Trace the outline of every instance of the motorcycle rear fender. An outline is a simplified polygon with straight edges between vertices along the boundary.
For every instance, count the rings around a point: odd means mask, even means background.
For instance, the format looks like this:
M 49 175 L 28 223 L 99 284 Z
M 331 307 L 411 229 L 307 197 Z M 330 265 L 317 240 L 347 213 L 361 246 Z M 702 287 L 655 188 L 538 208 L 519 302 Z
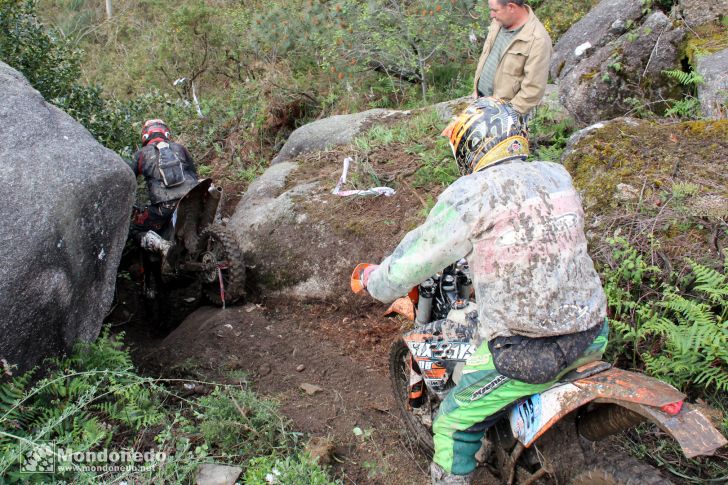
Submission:
M 591 402 L 600 403 L 609 403 L 625 407 L 657 425 L 679 443 L 685 456 L 689 458 L 702 455 L 711 455 L 728 442 L 712 425 L 710 421 L 696 408 L 686 402 L 675 416 L 662 411 L 660 407 L 683 400 L 685 396 L 670 385 L 644 375 L 613 368 L 598 374 L 554 387 L 542 393 L 532 396 L 513 407 L 510 417 L 511 426 L 514 436 L 527 447 L 531 445 L 553 425 L 566 415 Z

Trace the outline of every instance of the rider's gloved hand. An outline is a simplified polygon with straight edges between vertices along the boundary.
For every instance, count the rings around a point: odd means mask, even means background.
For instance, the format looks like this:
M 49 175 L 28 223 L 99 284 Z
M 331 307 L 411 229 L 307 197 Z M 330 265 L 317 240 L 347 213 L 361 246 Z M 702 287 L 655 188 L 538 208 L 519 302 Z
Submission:
M 351 288 L 354 293 L 360 293 L 366 291 L 366 289 L 370 274 L 380 265 L 361 263 L 356 266 L 351 277 Z

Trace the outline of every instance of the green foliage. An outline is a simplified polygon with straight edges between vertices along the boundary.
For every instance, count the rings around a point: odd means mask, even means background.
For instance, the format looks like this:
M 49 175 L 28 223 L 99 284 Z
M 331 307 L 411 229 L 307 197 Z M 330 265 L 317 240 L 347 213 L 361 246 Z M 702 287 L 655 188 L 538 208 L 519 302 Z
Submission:
M 674 70 L 663 70 L 662 73 L 668 77 L 677 81 L 682 85 L 686 87 L 689 91 L 684 98 L 677 100 L 667 100 L 668 107 L 664 116 L 682 119 L 696 119 L 700 117 L 701 111 L 700 103 L 696 97 L 697 86 L 704 82 L 703 77 L 697 72 L 692 70 L 687 72 L 676 69 Z
M 677 80 L 681 84 L 685 86 L 696 86 L 703 83 L 704 79 L 701 74 L 697 72 L 692 70 L 688 72 L 681 71 L 681 70 L 676 69 L 674 70 L 663 70 L 662 73 L 668 77 Z
M 667 117 L 671 117 L 681 119 L 698 119 L 701 115 L 701 105 L 698 99 L 692 96 L 686 96 L 685 98 L 678 100 L 668 101 L 669 107 L 664 114 Z
M 537 160 L 558 162 L 567 144 L 569 138 L 576 128 L 575 120 L 571 117 L 553 110 L 546 105 L 541 105 L 536 109 L 532 118 L 529 122 L 529 142 L 531 146 L 530 160 Z
M 566 32 L 568 28 L 583 17 L 592 7 L 598 3 L 598 0 L 572 0 L 565 2 L 562 0 L 532 0 L 529 3 L 533 8 L 537 16 L 542 22 L 549 33 L 554 44 L 562 34 Z
M 217 444 L 228 453 L 248 457 L 270 454 L 285 445 L 285 429 L 287 422 L 277 412 L 277 404 L 272 401 L 264 401 L 259 399 L 250 391 L 242 389 L 230 389 L 224 390 L 219 388 L 207 396 L 200 398 L 199 404 L 202 408 L 198 415 L 200 432 L 207 442 Z
M 373 0 L 366 2 L 345 0 L 335 6 L 335 19 L 333 39 L 328 56 L 335 72 L 350 74 L 368 67 L 383 71 L 387 76 L 420 83 L 422 95 L 425 99 L 432 76 L 432 65 L 443 64 L 461 61 L 465 56 L 468 49 L 468 31 L 480 30 L 469 13 L 476 4 L 471 0 L 457 0 L 449 3 L 433 4 L 427 1 Z
M 166 458 L 161 462 L 138 463 L 139 468 L 129 468 L 113 475 L 115 480 L 139 483 L 189 483 L 200 465 L 213 459 L 239 465 L 262 455 L 282 464 L 280 468 L 295 477 L 311 477 L 313 483 L 327 483 L 325 471 L 300 456 L 291 438 L 296 435 L 286 430 L 287 421 L 277 412 L 276 403 L 259 399 L 247 389 L 229 386 L 213 386 L 213 393 L 196 401 L 190 401 L 175 394 L 167 385 L 179 383 L 141 377 L 134 372 L 130 355 L 122 346 L 121 335 L 111 337 L 105 329 L 100 338 L 92 344 L 78 344 L 70 357 L 47 361 L 47 375 L 33 384 L 34 373 L 30 372 L 0 384 L 0 473 L 3 483 L 25 483 L 48 479 L 48 475 L 31 475 L 19 472 L 20 459 L 27 450 L 56 442 L 56 471 L 52 479 L 76 483 L 98 483 L 109 478 L 104 472 L 81 468 L 76 465 L 113 465 L 118 463 L 69 462 L 69 457 L 58 450 L 63 449 L 75 454 L 90 451 L 164 451 Z M 295 458 L 283 458 L 292 452 Z
M 48 100 L 64 95 L 80 76 L 80 53 L 52 31 L 47 31 L 35 16 L 35 2 L 22 0 L 0 0 L 0 59 L 23 73 L 31 84 Z
M 325 485 L 342 483 L 337 480 L 333 482 L 310 457 L 302 452 L 294 455 L 283 458 L 278 457 L 274 455 L 257 458 L 250 461 L 244 475 L 243 482 L 250 485 L 267 485 L 271 483 L 279 483 L 289 485 Z
M 0 0 L 0 59 L 20 71 L 45 99 L 62 109 L 86 127 L 99 142 L 125 156 L 130 156 L 137 142 L 142 121 L 153 114 L 156 118 L 174 104 L 169 98 L 155 93 L 150 93 L 126 102 L 103 98 L 101 87 L 84 85 L 79 82 L 81 75 L 81 52 L 59 33 L 42 25 L 37 18 L 35 1 L 9 0 Z
M 683 389 L 728 391 L 728 283 L 724 274 L 688 259 L 692 273 L 685 278 L 672 277 L 673 283 L 661 282 L 660 270 L 644 261 L 643 257 L 623 239 L 616 238 L 610 241 L 613 246 L 613 267 L 606 272 L 605 290 L 615 317 L 611 321 L 618 334 L 615 344 L 621 349 L 625 344 L 632 349 L 633 365 L 637 365 L 640 358 L 646 372 Z
M 419 154 L 422 161 L 422 166 L 415 172 L 412 187 L 424 187 L 432 184 L 433 182 L 444 187 L 453 183 L 460 175 L 457 164 L 453 157 L 448 141 L 443 138 L 435 140 L 435 146 Z

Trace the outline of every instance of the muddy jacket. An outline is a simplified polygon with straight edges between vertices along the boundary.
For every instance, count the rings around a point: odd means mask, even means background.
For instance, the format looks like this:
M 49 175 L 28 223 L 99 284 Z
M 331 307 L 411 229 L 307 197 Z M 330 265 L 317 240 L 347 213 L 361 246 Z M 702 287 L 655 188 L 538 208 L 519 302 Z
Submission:
M 143 175 L 146 182 L 151 205 L 176 200 L 183 196 L 192 188 L 197 185 L 198 180 L 196 167 L 191 156 L 184 146 L 173 142 L 169 142 L 170 149 L 181 159 L 184 175 L 184 182 L 173 187 L 166 187 L 164 183 L 158 166 L 159 152 L 155 144 L 150 144 L 136 152 L 133 157 L 130 165 L 136 176 Z
M 527 6 L 529 13 L 528 20 L 504 52 L 496 69 L 493 85 L 493 96 L 508 100 L 520 114 L 525 114 L 539 104 L 544 94 L 548 78 L 550 60 L 552 53 L 552 45 L 548 32 L 536 17 L 531 8 Z M 501 27 L 501 23 L 492 20 L 475 73 L 474 86 L 476 92 L 483 67 Z
M 424 224 L 408 233 L 392 254 L 370 276 L 366 290 L 375 298 L 386 303 L 406 294 L 413 287 L 460 258 L 467 257 L 476 294 L 479 316 L 479 343 L 503 336 L 547 337 L 581 332 L 603 323 L 606 313 L 606 298 L 589 254 L 583 229 L 584 216 L 580 201 L 567 172 L 561 165 L 548 162 L 519 162 L 501 164 L 459 179 L 441 194 Z

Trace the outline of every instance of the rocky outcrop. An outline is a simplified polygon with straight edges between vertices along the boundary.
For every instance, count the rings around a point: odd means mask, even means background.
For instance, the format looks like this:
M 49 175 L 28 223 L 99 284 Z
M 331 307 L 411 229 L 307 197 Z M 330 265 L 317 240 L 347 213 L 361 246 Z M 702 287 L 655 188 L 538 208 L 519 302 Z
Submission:
M 248 280 L 255 281 L 260 291 L 275 291 L 299 299 L 331 297 L 343 289 L 336 288 L 332 275 L 353 267 L 350 258 L 356 253 L 350 245 L 355 243 L 337 235 L 323 217 L 313 217 L 301 202 L 312 199 L 315 205 L 325 205 L 334 197 L 320 190 L 320 181 L 293 182 L 290 188 L 285 187 L 295 179 L 293 174 L 300 165 L 293 162 L 283 162 L 272 166 L 260 177 L 252 183 L 238 205 L 227 226 L 233 230 L 245 255 L 246 262 L 253 265 L 248 272 Z
M 696 26 L 719 19 L 719 17 L 728 15 L 728 0 L 679 0 L 679 9 L 685 21 L 692 26 Z
M 626 32 L 643 14 L 643 5 L 641 0 L 603 0 L 569 29 L 558 41 L 555 46 L 550 67 L 551 78 L 555 80 L 565 77 L 576 65 L 599 49 Z
M 0 184 L 3 189 L 3 202 L 0 208 L 2 252 L 0 278 L 0 356 L 23 371 L 39 363 L 46 356 L 70 350 L 76 340 L 90 341 L 97 336 L 113 296 L 117 268 L 127 233 L 129 216 L 136 184 L 132 172 L 118 155 L 99 144 L 87 130 L 65 113 L 46 102 L 17 71 L 0 62 L 0 121 Z
M 408 115 L 409 111 L 404 111 L 380 109 L 372 109 L 363 112 L 343 115 L 337 115 L 309 123 L 295 130 L 290 136 L 280 151 L 271 162 L 272 165 L 293 159 L 304 154 L 324 150 L 335 146 L 349 144 L 360 134 L 373 125 L 385 121 L 389 118 Z M 465 108 L 472 98 L 468 96 L 439 103 L 432 106 L 443 120 L 448 119 L 458 112 Z
M 562 72 L 559 87 L 560 98 L 565 107 L 582 123 L 593 123 L 599 120 L 616 117 L 629 113 L 641 104 L 658 111 L 665 104 L 658 104 L 661 100 L 682 97 L 682 90 L 678 81 L 664 75 L 663 70 L 679 69 L 679 46 L 685 35 L 684 30 L 676 26 L 663 12 L 657 11 L 648 16 L 641 25 L 627 32 L 591 52 L 584 53 L 574 65 Z
M 626 238 L 635 247 L 678 271 L 686 265 L 686 258 L 713 264 L 722 260 L 728 236 L 720 231 L 728 214 L 728 199 L 724 190 L 728 183 L 728 174 L 722 161 L 728 159 L 728 120 L 673 122 L 659 122 L 625 118 L 620 118 L 598 123 L 574 135 L 560 161 L 571 175 L 581 195 L 586 214 L 586 228 L 590 243 L 590 253 L 599 260 L 609 260 L 613 248 L 607 242 L 616 235 Z
M 698 89 L 698 95 L 704 117 L 715 119 L 724 118 L 728 118 L 728 49 L 707 56 L 698 58 L 697 71 L 703 78 L 703 83 L 699 84 Z
M 270 163 L 275 164 L 289 160 L 305 153 L 323 150 L 330 147 L 349 143 L 374 120 L 383 118 L 398 113 L 397 111 L 381 109 L 373 109 L 359 113 L 344 115 L 338 115 L 309 123 L 295 130 L 290 136 L 276 157 Z

